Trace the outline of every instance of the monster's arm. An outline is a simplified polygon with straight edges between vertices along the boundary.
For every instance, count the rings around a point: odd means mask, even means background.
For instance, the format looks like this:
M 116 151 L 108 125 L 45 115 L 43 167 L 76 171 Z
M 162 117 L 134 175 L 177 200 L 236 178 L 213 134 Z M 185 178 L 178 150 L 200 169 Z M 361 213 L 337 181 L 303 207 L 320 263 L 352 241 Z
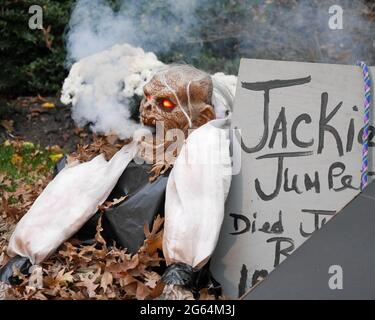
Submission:
M 163 251 L 168 265 L 176 263 L 183 263 L 194 268 L 200 268 L 208 261 L 216 246 L 224 215 L 224 206 L 231 182 L 231 165 L 229 151 L 228 131 L 221 128 L 226 124 L 226 120 L 214 120 L 196 130 L 189 136 L 176 161 L 169 178 L 166 193 L 164 238 L 163 243 Z

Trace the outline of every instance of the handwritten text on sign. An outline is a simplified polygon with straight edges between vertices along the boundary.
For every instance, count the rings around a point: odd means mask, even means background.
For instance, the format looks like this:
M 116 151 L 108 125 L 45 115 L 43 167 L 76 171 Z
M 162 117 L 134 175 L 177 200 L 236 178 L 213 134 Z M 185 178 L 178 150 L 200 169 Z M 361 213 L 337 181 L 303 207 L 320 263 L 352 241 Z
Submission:
M 353 66 L 270 61 L 262 60 L 241 60 L 232 125 L 236 129 L 232 144 L 240 145 L 241 155 L 234 155 L 241 159 L 241 172 L 233 177 L 231 189 L 227 202 L 225 220 L 218 247 L 213 258 L 213 273 L 223 285 L 226 294 L 236 297 L 240 295 L 264 277 L 299 246 L 315 231 L 319 229 L 360 192 L 361 153 L 363 114 L 363 82 L 360 68 Z M 374 132 L 371 126 L 370 135 L 371 140 Z

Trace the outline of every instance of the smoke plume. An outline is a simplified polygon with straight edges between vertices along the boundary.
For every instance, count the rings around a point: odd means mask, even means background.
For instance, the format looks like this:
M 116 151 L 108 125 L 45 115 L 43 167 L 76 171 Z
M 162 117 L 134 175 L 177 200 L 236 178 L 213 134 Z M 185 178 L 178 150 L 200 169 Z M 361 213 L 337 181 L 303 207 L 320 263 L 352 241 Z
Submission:
M 138 125 L 131 117 L 131 103 L 134 96 L 141 95 L 142 84 L 164 63 L 184 61 L 211 73 L 218 72 L 237 74 L 239 58 L 247 58 L 352 64 L 360 59 L 370 64 L 375 64 L 374 22 L 371 9 L 371 1 L 359 0 L 269 0 L 265 1 L 253 0 L 160 0 L 156 1 L 136 0 L 78 0 L 72 13 L 67 34 L 67 64 L 72 67 L 70 74 L 64 85 L 63 101 L 73 103 L 73 117 L 79 125 L 90 123 L 94 131 L 102 133 L 116 133 L 123 137 L 129 137 Z M 328 23 L 331 16 L 328 9 L 333 5 L 340 5 L 343 10 L 343 30 L 331 30 Z M 143 50 L 157 54 L 146 54 Z

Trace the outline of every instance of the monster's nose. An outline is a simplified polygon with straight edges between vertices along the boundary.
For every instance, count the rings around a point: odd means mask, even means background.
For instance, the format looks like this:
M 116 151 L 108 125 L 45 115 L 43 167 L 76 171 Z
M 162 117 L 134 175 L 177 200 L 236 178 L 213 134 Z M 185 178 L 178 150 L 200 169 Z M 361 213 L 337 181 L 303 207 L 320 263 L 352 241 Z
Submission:
M 151 111 L 152 106 L 150 102 L 146 100 L 142 105 L 142 111 Z

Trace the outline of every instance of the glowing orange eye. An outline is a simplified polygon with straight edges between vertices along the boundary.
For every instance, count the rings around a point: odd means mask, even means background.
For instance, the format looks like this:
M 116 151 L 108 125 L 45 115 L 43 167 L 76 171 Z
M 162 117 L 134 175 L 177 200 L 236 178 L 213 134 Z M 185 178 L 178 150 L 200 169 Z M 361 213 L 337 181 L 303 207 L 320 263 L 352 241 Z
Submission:
M 161 104 L 164 108 L 171 109 L 175 107 L 175 104 L 169 100 L 167 99 L 163 99 Z

